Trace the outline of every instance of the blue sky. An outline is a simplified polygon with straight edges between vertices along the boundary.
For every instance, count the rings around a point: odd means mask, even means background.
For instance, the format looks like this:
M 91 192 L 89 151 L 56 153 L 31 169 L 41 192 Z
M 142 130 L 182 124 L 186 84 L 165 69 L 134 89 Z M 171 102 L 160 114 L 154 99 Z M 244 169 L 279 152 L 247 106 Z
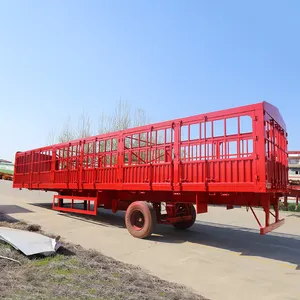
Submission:
M 111 112 L 119 98 L 130 101 L 133 107 L 144 109 L 149 117 L 154 122 L 258 102 L 265 100 L 277 106 L 286 122 L 289 134 L 289 149 L 300 149 L 299 117 L 300 105 L 300 1 L 294 1 L 157 1 L 11 1 L 0 1 L 0 112 L 1 116 L 0 137 L 1 141 L 0 158 L 13 159 L 15 151 L 35 148 L 46 144 L 50 131 L 59 132 L 69 115 L 76 119 L 83 110 L 90 115 L 95 127 L 101 111 Z

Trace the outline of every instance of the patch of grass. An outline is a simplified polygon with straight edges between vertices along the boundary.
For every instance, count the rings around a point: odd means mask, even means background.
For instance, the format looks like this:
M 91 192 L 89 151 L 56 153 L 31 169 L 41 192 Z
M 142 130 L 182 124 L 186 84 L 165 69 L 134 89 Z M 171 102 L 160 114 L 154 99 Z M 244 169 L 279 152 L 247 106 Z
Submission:
M 73 266 L 78 266 L 79 264 L 79 262 L 76 257 L 73 257 L 68 260 L 68 264 L 72 265 Z
M 283 202 L 280 202 L 279 208 L 281 211 L 285 211 L 300 212 L 300 205 L 297 206 L 295 203 L 288 203 L 288 204 L 286 207 Z
M 74 285 L 73 279 L 71 278 L 69 278 L 63 275 L 57 275 L 57 273 L 54 277 L 52 273 L 51 279 L 50 277 L 49 282 L 53 282 L 51 283 L 55 285 L 53 286 L 65 284 L 70 285 Z M 74 290 L 74 287 L 71 288 Z
M 89 288 L 91 289 L 88 289 L 88 293 L 91 295 L 97 295 L 97 289 L 93 288 Z
M 86 275 L 91 272 L 90 271 L 89 269 L 79 268 L 81 269 L 77 269 L 73 270 L 73 273 L 79 275 Z
M 115 272 L 111 274 L 113 275 L 112 276 L 115 278 L 120 278 L 120 273 Z
M 51 263 L 60 262 L 64 260 L 64 256 L 58 254 L 52 257 L 51 256 L 40 259 L 36 259 L 32 261 L 32 265 L 37 266 L 46 266 L 50 264 Z
M 73 299 L 122 300 L 203 300 L 204 298 L 193 293 L 185 287 L 164 281 L 147 273 L 139 268 L 119 262 L 115 260 L 105 256 L 98 252 L 85 250 L 81 247 L 63 242 L 64 248 L 59 249 L 57 255 L 49 257 L 29 259 L 17 251 L 4 244 L 0 244 L 0 252 L 20 261 L 22 265 L 7 261 L 0 260 L 0 268 L 1 272 L 0 281 L 0 299 L 29 300 L 41 300 L 45 299 L 58 300 Z M 9 223 L 9 227 L 30 230 L 41 230 L 37 225 L 34 229 L 26 224 L 13 223 Z M 7 222 L 4 223 L 0 221 L 0 226 L 6 226 Z
M 160 297 L 164 297 L 165 295 L 166 294 L 162 291 L 161 291 L 158 293 Z
M 12 247 L 8 244 L 2 243 L 0 240 L 0 249 L 9 249 Z
M 62 269 L 58 269 L 54 270 L 55 274 L 65 276 L 71 275 L 72 274 L 72 270 L 71 270 L 67 268 L 60 268 Z

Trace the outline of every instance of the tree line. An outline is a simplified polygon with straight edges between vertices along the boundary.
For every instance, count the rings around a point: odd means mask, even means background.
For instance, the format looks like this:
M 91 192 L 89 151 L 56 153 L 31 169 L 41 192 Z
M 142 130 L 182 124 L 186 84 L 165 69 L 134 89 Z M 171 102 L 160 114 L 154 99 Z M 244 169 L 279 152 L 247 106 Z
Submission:
M 57 143 L 62 143 L 81 138 L 84 138 L 99 134 L 102 134 L 144 125 L 148 124 L 149 120 L 144 110 L 140 108 L 133 108 L 129 102 L 124 100 L 120 99 L 116 104 L 115 108 L 112 114 L 108 114 L 103 112 L 99 116 L 97 129 L 93 128 L 92 123 L 90 116 L 86 113 L 82 112 L 78 118 L 76 125 L 72 124 L 70 117 L 66 120 L 60 132 L 57 134 L 52 130 L 49 135 L 48 140 L 49 145 Z

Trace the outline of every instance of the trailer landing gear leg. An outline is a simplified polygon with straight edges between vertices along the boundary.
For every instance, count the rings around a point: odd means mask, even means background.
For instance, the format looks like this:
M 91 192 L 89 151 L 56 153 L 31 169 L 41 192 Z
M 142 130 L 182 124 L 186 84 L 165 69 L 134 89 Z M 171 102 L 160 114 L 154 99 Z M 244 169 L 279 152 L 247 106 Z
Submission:
M 284 219 L 279 220 L 279 199 L 277 198 L 275 203 L 273 204 L 275 212 L 275 215 L 270 209 L 270 199 L 266 198 L 266 200 L 264 204 L 265 220 L 265 226 L 262 225 L 252 207 L 250 205 L 250 209 L 254 216 L 260 228 L 260 234 L 262 235 L 266 234 L 271 231 L 274 230 L 284 224 Z M 275 221 L 274 223 L 270 224 L 270 214 L 274 217 Z
M 151 204 L 144 201 L 136 201 L 131 203 L 126 211 L 125 220 L 126 225 L 127 229 L 132 236 L 138 238 L 142 239 L 151 236 L 151 235 L 155 229 L 157 221 L 156 218 L 156 214 Z

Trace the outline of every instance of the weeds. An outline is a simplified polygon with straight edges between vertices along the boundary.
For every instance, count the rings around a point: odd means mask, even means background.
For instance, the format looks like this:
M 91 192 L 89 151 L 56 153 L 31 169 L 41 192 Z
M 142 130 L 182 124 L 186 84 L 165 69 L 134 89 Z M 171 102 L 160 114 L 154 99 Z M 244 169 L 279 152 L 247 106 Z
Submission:
M 19 260 L 22 264 L 21 266 L 13 262 L 0 260 L 0 267 L 1 271 L 0 282 L 0 299 L 20 299 L 24 300 L 47 299 L 59 300 L 68 299 L 127 300 L 149 300 L 153 299 L 161 300 L 165 299 L 172 300 L 199 300 L 204 298 L 193 293 L 185 287 L 164 281 L 147 273 L 139 268 L 119 262 L 100 253 L 92 250 L 87 250 L 64 242 L 64 248 L 59 249 L 57 255 L 50 257 L 40 257 L 28 258 L 8 245 L 0 243 L 0 255 L 6 256 Z M 0 219 L 0 226 L 4 226 L 13 228 L 37 231 L 42 231 L 38 225 L 30 226 L 24 223 L 11 223 Z
M 296 205 L 295 203 L 288 203 L 286 207 L 284 204 L 285 203 L 280 202 L 279 208 L 281 211 L 285 211 L 300 212 L 300 205 Z

